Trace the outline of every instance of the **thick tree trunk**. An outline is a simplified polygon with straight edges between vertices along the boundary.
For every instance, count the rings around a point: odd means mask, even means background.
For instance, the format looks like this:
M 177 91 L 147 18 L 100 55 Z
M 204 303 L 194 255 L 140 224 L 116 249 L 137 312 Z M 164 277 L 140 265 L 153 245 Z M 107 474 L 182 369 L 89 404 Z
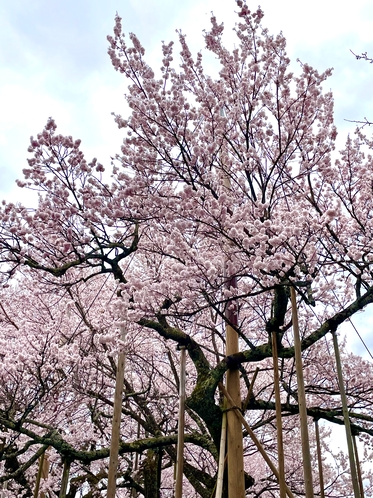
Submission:
M 145 459 L 143 464 L 144 474 L 144 498 L 160 498 L 160 477 L 161 477 L 160 473 L 162 457 L 161 451 L 148 450 L 147 455 Z

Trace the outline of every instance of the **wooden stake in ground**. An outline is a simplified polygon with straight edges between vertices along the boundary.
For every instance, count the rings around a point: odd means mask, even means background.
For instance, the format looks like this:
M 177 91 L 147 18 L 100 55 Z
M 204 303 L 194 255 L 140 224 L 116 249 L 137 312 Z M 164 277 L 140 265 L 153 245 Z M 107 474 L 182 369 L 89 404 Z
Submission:
M 316 440 L 317 447 L 318 465 L 319 474 L 320 488 L 320 498 L 325 498 L 323 472 L 322 457 L 320 439 L 318 420 L 319 419 L 314 419 L 315 426 Z
M 184 438 L 185 416 L 185 383 L 186 353 L 185 346 L 180 346 L 181 355 L 180 356 L 180 370 L 179 393 L 179 408 L 178 431 L 177 450 L 176 473 L 175 494 L 175 498 L 182 498 L 183 480 L 184 447 Z
M 303 366 L 301 352 L 301 344 L 299 330 L 296 296 L 295 290 L 292 286 L 290 289 L 291 294 L 292 314 L 292 318 L 294 338 L 294 344 L 296 367 L 298 394 L 299 415 L 300 415 L 301 434 L 303 465 L 305 485 L 305 492 L 306 498 L 314 498 L 313 487 L 312 470 L 309 441 L 307 415 L 306 402 L 303 372 Z
M 122 403 L 124 378 L 125 358 L 125 354 L 123 351 L 118 354 L 118 362 L 116 376 L 116 382 L 114 398 L 114 405 L 112 425 L 109 466 L 108 477 L 107 498 L 115 498 L 116 490 L 116 480 L 118 464 L 121 419 Z M 125 340 L 125 328 L 124 324 L 121 324 L 121 338 L 124 343 Z
M 356 467 L 350 422 L 346 394 L 344 386 L 341 362 L 337 337 L 335 330 L 332 333 L 334 349 L 336 361 L 338 380 L 341 398 L 344 421 L 349 458 L 351 475 L 354 493 L 354 498 L 361 498 L 357 474 Z
M 275 403 L 276 409 L 277 440 L 279 472 L 280 498 L 286 498 L 285 468 L 283 442 L 282 420 L 281 407 L 280 387 L 279 383 L 280 381 L 279 377 L 278 360 L 277 339 L 277 335 L 275 331 L 271 332 L 272 346 L 272 350 L 274 374 Z

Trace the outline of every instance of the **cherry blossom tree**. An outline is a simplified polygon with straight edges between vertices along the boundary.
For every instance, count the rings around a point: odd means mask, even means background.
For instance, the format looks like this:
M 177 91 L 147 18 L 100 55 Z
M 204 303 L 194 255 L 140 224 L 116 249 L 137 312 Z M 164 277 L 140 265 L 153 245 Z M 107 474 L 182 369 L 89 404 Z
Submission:
M 344 425 L 331 341 L 341 325 L 373 302 L 372 269 L 372 141 L 359 131 L 336 156 L 332 95 L 322 89 L 330 71 L 321 74 L 300 61 L 298 75 L 291 74 L 284 36 L 271 36 L 262 26 L 263 11 L 252 12 L 239 0 L 235 49 L 229 50 L 223 43 L 224 26 L 212 16 L 210 30 L 204 33 L 207 50 L 214 54 L 221 68 L 216 79 L 205 74 L 201 52 L 193 58 L 184 34 L 179 33 L 180 63 L 173 65 L 173 43 L 163 44 L 163 65 L 157 75 L 145 60 L 145 50 L 133 33 L 128 46 L 118 15 L 108 51 L 114 67 L 128 80 L 129 116 L 114 116 L 125 135 L 121 153 L 113 161 L 111 177 L 96 159 L 88 163 L 80 149 L 80 141 L 57 134 L 53 118 L 36 138 L 31 137 L 30 158 L 19 186 L 38 191 L 38 207 L 29 210 L 20 204 L 3 204 L 1 212 L 0 252 L 3 283 L 0 304 L 2 355 L 0 398 L 2 483 L 7 483 L 3 496 L 33 496 L 39 457 L 47 453 L 51 469 L 40 489 L 51 496 L 106 496 L 110 434 L 117 352 L 125 350 L 126 360 L 117 487 L 118 496 L 172 496 L 177 434 L 179 347 L 185 347 L 188 355 L 184 467 L 188 496 L 211 497 L 215 491 L 224 397 L 219 387 L 227 372 L 239 372 L 242 414 L 275 463 L 279 456 L 276 443 L 272 340 L 275 334 L 279 357 L 286 482 L 294 495 L 304 495 L 304 478 L 301 466 L 298 390 L 295 372 L 290 290 L 296 291 L 304 369 L 315 494 L 320 492 L 313 420 Z M 369 364 L 341 347 L 351 427 L 366 448 L 362 460 L 370 458 L 372 430 L 372 382 Z M 279 484 L 246 432 L 240 430 L 245 475 L 242 480 L 242 496 L 262 497 L 279 496 Z M 324 497 L 351 496 L 351 484 L 344 454 L 334 455 L 324 439 Z M 238 352 L 226 354 L 226 330 L 229 326 L 238 336 Z M 63 467 L 69 470 L 69 492 L 62 491 Z M 372 477 L 363 466 L 365 487 L 372 488 Z M 127 331 L 125 342 L 119 331 L 123 323 Z M 329 426 L 320 426 L 326 439 Z

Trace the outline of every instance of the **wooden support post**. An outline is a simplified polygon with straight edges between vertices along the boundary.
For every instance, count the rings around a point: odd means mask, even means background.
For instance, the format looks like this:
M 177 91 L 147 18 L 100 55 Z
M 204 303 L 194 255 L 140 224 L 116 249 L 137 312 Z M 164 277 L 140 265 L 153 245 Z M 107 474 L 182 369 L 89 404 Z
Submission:
M 218 470 L 216 490 L 215 498 L 222 498 L 223 485 L 224 471 L 225 466 L 226 446 L 227 422 L 227 414 L 225 410 L 226 406 L 226 402 L 224 402 L 224 411 L 222 417 L 222 424 L 220 444 L 219 455 Z
M 227 412 L 227 444 L 228 466 L 228 498 L 245 498 L 245 488 L 243 458 L 243 442 L 242 425 L 232 410 Z M 238 335 L 233 326 L 237 326 L 238 322 L 237 317 L 237 308 L 233 302 L 228 302 L 226 334 L 226 356 L 233 355 L 239 351 Z M 226 381 L 226 388 L 233 400 L 235 405 L 241 407 L 240 384 L 240 373 L 237 367 L 227 370 Z M 228 287 L 236 287 L 236 280 L 231 278 Z
M 34 492 L 34 498 L 38 498 L 39 496 L 39 492 L 41 479 L 45 479 L 44 480 L 48 478 L 49 470 L 49 461 L 47 452 L 47 448 L 42 454 L 40 457 L 39 461 L 39 465 Z M 40 498 L 45 498 L 46 496 L 44 492 L 40 492 Z
M 279 482 L 280 478 L 278 470 L 272 462 L 268 455 L 253 431 L 243 416 L 238 406 L 234 402 L 234 401 L 228 392 L 225 388 L 222 383 L 219 383 L 219 387 L 222 392 L 227 399 L 231 408 L 233 409 L 229 410 L 239 419 L 240 423 L 244 426 L 248 433 L 250 437 L 263 457 L 265 461 Z M 286 483 L 286 492 L 289 498 L 295 498 L 294 495 Z
M 139 466 L 139 455 L 137 451 L 135 454 L 135 457 L 133 469 L 133 470 L 135 474 L 138 470 Z M 131 493 L 131 498 L 136 498 L 138 494 L 136 488 L 132 488 Z M 141 426 L 139 421 L 138 423 L 137 432 L 137 439 L 141 438 L 140 437 L 140 430 Z
M 186 374 L 185 370 L 186 366 L 186 353 L 185 346 L 180 346 L 181 355 L 180 356 L 180 370 L 179 393 L 179 408 L 178 431 L 177 449 L 176 472 L 175 494 L 175 498 L 182 498 L 183 482 L 183 474 L 184 452 L 184 438 L 185 416 L 185 384 Z
M 272 345 L 273 366 L 274 372 L 274 384 L 275 396 L 277 436 L 278 463 L 279 467 L 279 476 L 280 494 L 280 498 L 286 498 L 285 468 L 283 442 L 282 417 L 281 410 L 280 383 L 278 364 L 277 335 L 274 331 L 271 333 Z
M 243 456 L 243 441 L 242 426 L 235 415 L 230 411 L 227 412 L 227 446 L 228 468 L 228 498 L 245 498 L 245 486 Z M 234 300 L 229 300 L 227 304 L 226 319 L 227 317 L 226 334 L 226 357 L 239 352 L 239 346 L 238 335 L 235 329 L 238 325 L 237 306 Z M 240 382 L 240 373 L 238 368 L 231 368 L 227 371 L 226 378 L 226 386 L 229 393 L 233 399 L 236 405 L 241 407 Z M 230 274 L 226 273 L 226 287 L 228 290 L 237 288 L 237 281 L 236 277 Z M 228 170 L 224 172 L 223 181 L 223 185 L 228 192 L 231 191 L 231 181 Z M 226 158 L 226 151 L 223 145 L 221 156 L 222 165 Z M 220 108 L 220 116 L 225 116 L 224 106 Z
M 342 368 L 337 337 L 335 330 L 332 333 L 334 349 L 336 361 L 338 380 L 341 398 L 344 421 L 350 466 L 351 475 L 353 487 L 354 494 L 354 498 L 361 498 L 360 493 L 358 479 L 356 469 L 356 465 L 354 453 L 351 429 L 346 394 L 344 386 Z
M 352 432 L 353 443 L 357 470 L 359 486 L 361 498 L 364 498 L 364 490 L 362 477 L 360 463 L 356 439 L 356 435 Z
M 322 456 L 320 438 L 319 430 L 318 419 L 315 418 L 314 421 L 315 425 L 316 441 L 317 446 L 318 468 L 319 472 L 320 492 L 320 498 L 325 498 L 323 472 Z
M 125 354 L 123 351 L 118 354 L 118 360 L 116 376 L 116 381 L 114 399 L 114 403 L 111 438 L 110 453 L 108 475 L 107 498 L 115 498 L 116 490 L 116 480 L 118 464 L 119 449 L 122 403 L 124 378 L 125 360 Z M 121 338 L 124 343 L 125 340 L 125 329 L 124 324 L 121 324 Z
M 39 458 L 39 462 L 38 471 L 35 484 L 34 494 L 34 498 L 38 498 L 39 496 L 40 482 L 42 478 L 45 479 L 48 477 L 49 469 L 49 465 L 48 456 L 46 453 L 48 449 L 48 446 L 44 446 L 38 451 L 42 451 L 42 452 Z M 41 493 L 40 496 L 41 498 L 45 497 L 45 493 Z
M 61 483 L 61 487 L 60 491 L 59 498 L 66 498 L 67 487 L 69 482 L 69 480 L 70 466 L 71 462 L 67 460 L 65 460 L 63 466 L 63 471 Z
M 40 483 L 42 472 L 43 465 L 45 456 L 45 453 L 44 453 L 40 456 L 39 463 L 38 472 L 37 474 L 34 492 L 34 498 L 38 498 L 39 493 Z
M 295 290 L 292 286 L 290 289 L 291 294 L 292 314 L 292 318 L 294 338 L 294 344 L 296 368 L 298 393 L 298 400 L 301 431 L 301 437 L 304 475 L 305 485 L 305 494 L 306 498 L 313 498 L 314 496 L 313 490 L 312 467 L 311 461 L 308 428 L 305 390 L 304 384 L 303 369 L 301 350 L 301 345 L 299 329 L 296 296 Z

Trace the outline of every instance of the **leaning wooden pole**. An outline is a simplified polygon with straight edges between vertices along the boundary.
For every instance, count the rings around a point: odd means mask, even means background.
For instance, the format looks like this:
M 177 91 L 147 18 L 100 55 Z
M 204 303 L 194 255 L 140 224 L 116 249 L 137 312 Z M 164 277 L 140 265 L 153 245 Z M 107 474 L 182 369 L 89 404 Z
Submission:
M 219 387 L 221 391 L 227 399 L 231 408 L 231 410 L 245 428 L 249 436 L 254 443 L 278 481 L 279 482 L 280 477 L 277 469 L 269 457 L 264 448 L 247 422 L 243 416 L 238 406 L 236 406 L 232 398 L 228 392 L 225 388 L 222 383 L 219 383 Z M 294 495 L 287 484 L 286 487 L 286 492 L 289 498 L 295 498 Z
M 295 289 L 291 287 L 292 318 L 294 339 L 294 344 L 296 368 L 298 393 L 298 401 L 301 431 L 301 438 L 304 476 L 305 484 L 305 494 L 306 498 L 314 498 L 313 488 L 312 469 L 309 439 L 305 389 L 304 384 L 303 367 L 301 351 L 301 346 L 296 299 Z
M 277 448 L 278 454 L 279 476 L 280 498 L 286 498 L 285 466 L 283 442 L 282 416 L 281 409 L 280 382 L 278 363 L 277 333 L 274 330 L 271 334 L 272 342 L 272 352 L 273 360 L 274 378 L 275 400 L 276 412 Z
M 38 498 L 39 494 L 40 483 L 42 475 L 44 462 L 45 456 L 45 452 L 43 452 L 39 459 L 38 473 L 37 474 L 35 486 L 34 491 L 34 498 Z
M 355 455 L 357 472 L 359 485 L 360 492 L 361 498 L 364 498 L 364 492 L 363 481 L 361 471 L 360 461 L 359 459 L 358 450 L 355 433 L 352 433 L 354 451 Z
M 180 356 L 180 368 L 179 391 L 179 406 L 178 429 L 177 449 L 176 472 L 175 494 L 175 498 L 182 498 L 183 484 L 183 474 L 184 452 L 184 439 L 185 417 L 185 395 L 186 363 L 186 353 L 185 346 L 180 346 L 181 355 Z
M 116 381 L 114 399 L 114 406 L 112 423 L 112 427 L 110 451 L 108 475 L 107 498 L 115 498 L 116 490 L 116 482 L 119 454 L 120 429 L 121 423 L 122 401 L 124 380 L 125 358 L 125 354 L 122 350 L 118 355 L 118 360 L 116 376 Z M 125 328 L 124 324 L 121 324 L 121 338 L 124 343 L 125 337 Z
M 225 466 L 226 446 L 227 424 L 227 419 L 226 404 L 224 401 L 224 411 L 222 417 L 222 423 L 220 445 L 219 454 L 218 469 L 216 491 L 215 498 L 222 498 L 223 487 L 224 473 Z
M 320 498 L 325 498 L 324 484 L 323 471 L 322 455 L 321 448 L 320 437 L 318 419 L 315 418 L 314 421 L 315 425 L 316 441 L 317 446 L 318 468 L 319 472 L 320 492 Z
M 65 459 L 63 467 L 63 471 L 61 483 L 61 487 L 59 495 L 59 498 L 66 498 L 67 489 L 69 481 L 70 465 L 70 461 L 66 460 Z
M 354 498 L 361 498 L 360 493 L 356 467 L 352 437 L 351 428 L 348 409 L 347 398 L 344 385 L 343 378 L 342 368 L 338 343 L 337 336 L 335 330 L 332 333 L 334 349 L 336 361 L 338 380 L 341 398 L 344 421 L 346 436 L 349 457 L 351 476 L 353 487 L 354 494 Z

